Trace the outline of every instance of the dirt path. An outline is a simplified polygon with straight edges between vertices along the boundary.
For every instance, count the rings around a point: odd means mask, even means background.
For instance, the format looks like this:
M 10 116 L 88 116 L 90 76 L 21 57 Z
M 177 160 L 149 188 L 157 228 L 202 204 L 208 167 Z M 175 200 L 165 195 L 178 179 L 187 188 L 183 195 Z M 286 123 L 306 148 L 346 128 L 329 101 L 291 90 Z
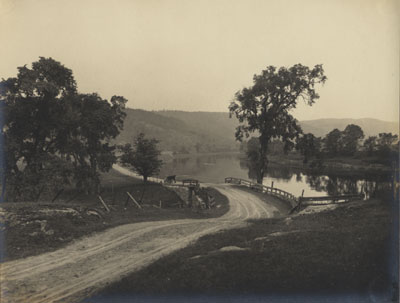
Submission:
M 125 225 L 110 229 L 92 236 L 81 239 L 62 249 L 40 255 L 1 264 L 1 302 L 77 302 L 84 298 L 89 296 L 109 283 L 117 280 L 124 276 L 145 266 L 162 256 L 184 247 L 204 235 L 224 229 L 238 227 L 244 224 L 247 219 L 273 217 L 278 211 L 275 207 L 268 205 L 253 195 L 244 192 L 224 184 L 212 186 L 227 196 L 230 202 L 230 211 L 220 218 L 199 220 L 191 219 L 138 223 Z

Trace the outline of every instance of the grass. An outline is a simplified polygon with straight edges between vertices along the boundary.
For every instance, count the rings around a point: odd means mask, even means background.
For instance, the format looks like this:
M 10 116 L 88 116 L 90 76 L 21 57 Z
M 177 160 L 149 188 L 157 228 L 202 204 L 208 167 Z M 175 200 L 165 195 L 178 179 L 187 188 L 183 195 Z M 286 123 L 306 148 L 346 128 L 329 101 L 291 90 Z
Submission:
M 203 294 L 210 295 L 270 295 L 285 296 L 289 298 L 299 294 L 336 296 L 352 294 L 371 299 L 377 293 L 379 297 L 378 303 L 383 298 L 390 300 L 395 291 L 392 284 L 398 282 L 395 277 L 398 265 L 392 243 L 397 243 L 393 237 L 394 224 L 392 210 L 389 204 L 377 199 L 344 205 L 331 211 L 287 218 L 283 218 L 255 221 L 249 227 L 221 232 L 203 237 L 195 244 L 161 259 L 146 268 L 127 277 L 109 286 L 97 296 L 98 302 L 103 298 L 111 299 L 117 295 L 138 296 L 148 295 L 167 296 Z M 218 249 L 227 246 L 235 246 L 246 249 L 241 251 L 222 252 Z
M 141 180 L 125 176 L 113 170 L 102 176 L 102 189 L 101 196 L 111 209 L 109 213 L 105 211 L 97 196 L 81 194 L 71 201 L 71 197 L 75 197 L 77 192 L 73 190 L 66 191 L 53 203 L 44 201 L 37 203 L 28 202 L 2 203 L 0 219 L 3 242 L 2 256 L 1 261 L 7 261 L 39 254 L 61 248 L 75 239 L 119 225 L 138 222 L 180 219 L 190 218 L 198 219 L 222 216 L 229 208 L 229 203 L 227 198 L 215 190 L 207 189 L 209 193 L 215 197 L 216 206 L 209 210 L 200 210 L 184 208 L 177 208 L 176 203 L 181 200 L 174 192 L 156 183 L 150 183 L 144 186 Z M 144 195 L 141 203 L 143 208 L 139 210 L 129 199 L 127 203 L 127 190 L 139 202 L 144 189 Z M 162 209 L 158 208 L 160 199 L 162 203 Z M 94 215 L 93 211 L 98 214 Z

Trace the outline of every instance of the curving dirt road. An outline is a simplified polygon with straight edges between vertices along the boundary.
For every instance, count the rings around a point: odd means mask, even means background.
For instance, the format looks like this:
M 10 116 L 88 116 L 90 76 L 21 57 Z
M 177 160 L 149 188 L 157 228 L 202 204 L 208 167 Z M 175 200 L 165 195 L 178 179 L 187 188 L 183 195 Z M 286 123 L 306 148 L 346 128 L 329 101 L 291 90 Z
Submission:
M 199 220 L 191 219 L 136 223 L 120 226 L 76 241 L 64 248 L 53 252 L 0 264 L 1 302 L 77 302 L 91 295 L 109 283 L 118 280 L 122 277 L 147 265 L 162 256 L 170 253 L 186 246 L 203 235 L 225 229 L 238 227 L 245 223 L 247 219 L 272 217 L 279 212 L 277 208 L 260 200 L 255 196 L 239 190 L 225 184 L 211 185 L 228 197 L 230 204 L 230 210 L 223 216 L 219 218 Z

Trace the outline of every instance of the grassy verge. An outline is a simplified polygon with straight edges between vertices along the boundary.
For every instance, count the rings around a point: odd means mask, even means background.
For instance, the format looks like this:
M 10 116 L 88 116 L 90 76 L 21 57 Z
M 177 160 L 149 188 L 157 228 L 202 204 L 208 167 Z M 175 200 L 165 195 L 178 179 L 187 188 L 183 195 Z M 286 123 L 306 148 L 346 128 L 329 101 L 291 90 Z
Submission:
M 2 203 L 0 210 L 0 228 L 2 239 L 2 261 L 6 261 L 39 254 L 61 248 L 73 240 L 100 231 L 123 224 L 140 222 L 191 218 L 198 219 L 222 216 L 229 208 L 228 199 L 214 189 L 206 189 L 216 198 L 216 207 L 209 210 L 198 210 L 183 208 L 177 208 L 176 203 L 180 198 L 172 191 L 159 184 L 151 183 L 144 186 L 141 180 L 125 176 L 115 171 L 112 171 L 102 176 L 102 190 L 101 195 L 103 199 L 111 209 L 109 213 L 105 211 L 97 196 L 81 194 L 77 196 L 77 192 L 73 190 L 66 191 L 53 203 L 44 201 L 37 203 L 28 202 L 8 203 Z M 127 190 L 138 202 L 142 198 L 142 209 L 138 209 L 131 201 L 127 201 Z M 162 203 L 162 209 L 158 208 L 160 199 Z
M 102 298 L 111 298 L 122 294 L 135 296 L 152 295 L 191 295 L 195 294 L 222 295 L 250 295 L 248 294 L 286 296 L 293 299 L 294 294 L 331 295 L 357 294 L 361 298 L 373 298 L 377 293 L 390 301 L 393 294 L 393 283 L 399 283 L 390 275 L 396 271 L 397 262 L 393 258 L 393 241 L 392 236 L 393 224 L 391 210 L 389 204 L 378 200 L 370 200 L 345 205 L 331 211 L 292 217 L 255 221 L 247 228 L 226 231 L 201 238 L 196 244 L 161 259 L 144 269 L 125 278 L 117 283 L 111 285 L 96 297 L 100 303 Z M 241 248 L 234 251 L 221 251 L 220 248 L 234 246 Z

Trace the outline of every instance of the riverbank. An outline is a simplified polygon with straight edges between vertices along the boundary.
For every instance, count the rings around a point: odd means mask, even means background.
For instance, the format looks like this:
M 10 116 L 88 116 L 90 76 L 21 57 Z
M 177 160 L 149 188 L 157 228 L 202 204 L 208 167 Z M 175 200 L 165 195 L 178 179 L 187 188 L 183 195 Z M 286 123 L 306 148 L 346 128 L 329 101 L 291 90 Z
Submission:
M 209 157 L 214 156 L 239 156 L 241 152 L 237 151 L 233 151 L 215 152 L 209 152 L 189 153 L 180 153 L 174 154 L 171 152 L 163 152 L 160 157 L 163 161 L 167 163 L 177 160 L 191 158 Z
M 292 154 L 285 156 L 270 156 L 269 159 L 271 165 L 277 165 L 300 169 L 303 171 L 323 173 L 327 174 L 331 173 L 350 174 L 363 174 L 367 173 L 372 174 L 387 174 L 393 172 L 393 167 L 379 163 L 376 158 L 341 157 L 328 158 L 320 161 L 316 159 L 310 159 L 307 164 L 303 163 L 303 157 L 299 154 Z
M 97 195 L 77 195 L 77 192 L 72 190 L 63 194 L 54 202 L 28 202 L 2 203 L 0 207 L 0 218 L 2 238 L 1 262 L 27 257 L 62 248 L 75 240 L 106 229 L 124 224 L 151 221 L 173 220 L 190 218 L 199 219 L 218 217 L 229 211 L 228 199 L 213 188 L 205 188 L 215 199 L 215 207 L 208 210 L 203 210 L 183 208 L 179 208 L 180 198 L 176 193 L 156 183 L 148 183 L 145 187 L 142 180 L 121 174 L 112 169 L 109 173 L 102 175 L 102 189 L 101 196 L 111 211 L 107 212 L 101 203 Z M 130 192 L 136 201 L 140 202 L 142 209 L 138 208 L 131 200 L 127 200 L 126 192 Z
M 398 265 L 397 258 L 396 221 L 397 212 L 388 201 L 378 200 L 366 200 L 347 204 L 330 211 L 283 218 L 256 220 L 249 227 L 226 231 L 203 237 L 193 245 L 161 259 L 144 269 L 128 276 L 122 280 L 107 287 L 97 298 L 97 302 L 106 302 L 121 294 L 130 299 L 146 297 L 151 299 L 185 297 L 209 295 L 216 302 L 224 296 L 240 296 L 244 299 L 248 296 L 276 298 L 291 300 L 309 295 L 310 300 L 320 295 L 341 301 L 349 295 L 361 302 L 373 299 L 377 302 L 386 302 L 396 297 L 397 273 Z

